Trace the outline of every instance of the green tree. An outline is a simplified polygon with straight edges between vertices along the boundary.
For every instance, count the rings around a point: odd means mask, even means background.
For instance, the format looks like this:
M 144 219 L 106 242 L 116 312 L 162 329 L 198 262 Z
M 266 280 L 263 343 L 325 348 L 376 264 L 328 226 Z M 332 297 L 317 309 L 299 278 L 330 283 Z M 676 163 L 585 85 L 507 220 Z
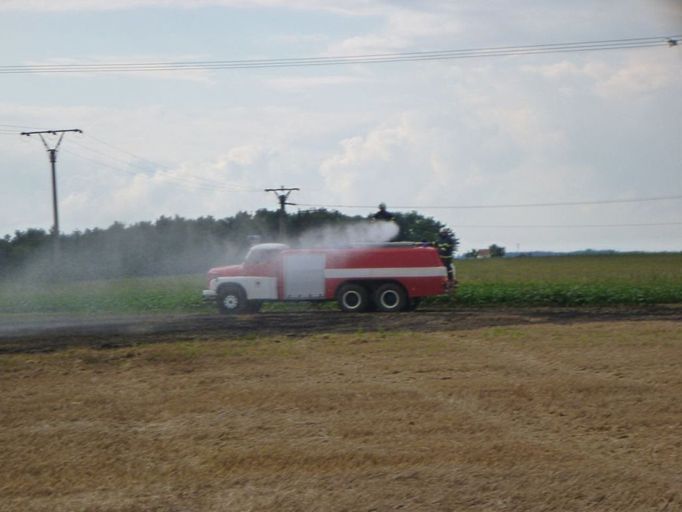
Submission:
M 0 240 L 0 278 L 23 274 L 42 279 L 56 277 L 63 280 L 76 280 L 166 274 L 177 274 L 203 272 L 210 267 L 240 261 L 250 245 L 249 235 L 259 235 L 263 242 L 276 240 L 279 229 L 279 213 L 261 208 L 254 213 L 239 212 L 233 216 L 219 219 L 208 216 L 195 219 L 162 216 L 153 222 L 146 221 L 128 225 L 117 222 L 105 229 L 98 228 L 61 235 L 61 257 L 56 264 L 52 257 L 51 235 L 40 229 L 17 230 L 13 236 L 7 236 Z M 287 232 L 294 241 L 307 230 L 330 225 L 338 226 L 363 220 L 363 216 L 349 216 L 335 210 L 315 209 L 286 215 Z M 424 240 L 432 242 L 437 239 L 439 230 L 444 226 L 441 222 L 414 212 L 396 214 L 396 221 L 401 230 L 397 240 L 420 242 Z
M 505 247 L 502 247 L 495 244 L 493 244 L 489 246 L 490 256 L 493 257 L 504 257 L 506 253 L 506 251 Z

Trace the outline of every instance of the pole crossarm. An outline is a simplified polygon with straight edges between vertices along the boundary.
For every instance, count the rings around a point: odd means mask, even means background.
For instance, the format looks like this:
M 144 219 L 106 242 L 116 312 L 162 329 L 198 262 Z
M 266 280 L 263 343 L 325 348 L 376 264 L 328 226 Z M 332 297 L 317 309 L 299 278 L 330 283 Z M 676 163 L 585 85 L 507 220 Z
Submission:
M 295 187 L 285 188 L 283 185 L 279 188 L 268 188 L 263 190 L 266 192 L 273 192 L 277 197 L 279 201 L 281 209 L 284 210 L 284 205 L 295 205 L 295 203 L 288 203 L 287 200 L 290 194 L 294 191 L 300 191 L 300 188 Z
M 287 202 L 289 195 L 294 191 L 298 191 L 301 189 L 297 187 L 291 187 L 287 188 L 281 185 L 280 188 L 267 188 L 263 190 L 266 192 L 274 192 L 279 202 L 279 235 L 281 240 L 284 240 L 286 236 L 286 225 L 285 221 L 286 213 L 285 205 L 294 205 L 296 204 Z
M 300 188 L 294 187 L 290 188 L 286 188 L 282 186 L 279 188 L 268 188 L 264 189 L 264 191 L 269 192 L 276 192 L 274 193 L 281 192 L 287 192 L 287 195 L 291 193 L 293 191 L 300 191 Z
M 83 134 L 82 130 L 78 129 L 66 129 L 64 130 L 48 130 L 25 132 L 21 132 L 21 135 L 24 136 L 39 135 L 42 142 L 48 152 L 53 151 L 57 151 L 62 142 L 65 133 L 73 132 Z M 61 134 L 54 148 L 51 148 L 45 139 L 43 135 L 48 134 L 54 135 Z
M 75 132 L 79 133 L 83 133 L 82 130 L 78 129 L 67 129 L 63 130 L 45 130 L 39 131 L 21 132 L 21 135 L 26 136 L 28 136 L 36 134 L 50 134 L 55 135 L 59 133 Z

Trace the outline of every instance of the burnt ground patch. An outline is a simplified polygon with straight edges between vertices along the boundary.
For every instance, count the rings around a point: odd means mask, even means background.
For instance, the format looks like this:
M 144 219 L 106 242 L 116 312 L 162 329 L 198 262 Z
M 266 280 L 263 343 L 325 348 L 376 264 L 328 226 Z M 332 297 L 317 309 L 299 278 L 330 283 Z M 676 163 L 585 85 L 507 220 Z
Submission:
M 24 316 L 0 319 L 0 353 L 46 352 L 79 346 L 99 348 L 113 348 L 145 343 L 211 339 L 218 337 L 247 338 L 275 335 L 295 337 L 314 333 L 385 332 L 425 332 L 467 330 L 489 327 L 534 324 L 567 324 L 593 322 L 663 320 L 682 321 L 682 305 L 634 307 L 530 308 L 481 308 L 427 309 L 409 313 L 389 314 L 370 313 L 352 314 L 329 310 L 266 313 L 238 316 L 221 316 L 214 314 L 174 314 L 152 315 L 101 316 L 46 315 Z

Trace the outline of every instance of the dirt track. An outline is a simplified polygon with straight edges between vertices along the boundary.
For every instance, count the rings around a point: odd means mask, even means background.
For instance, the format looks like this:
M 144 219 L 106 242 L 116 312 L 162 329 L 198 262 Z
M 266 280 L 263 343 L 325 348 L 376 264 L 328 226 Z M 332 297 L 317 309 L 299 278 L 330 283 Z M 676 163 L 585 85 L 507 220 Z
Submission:
M 580 308 L 491 308 L 444 310 L 434 309 L 402 314 L 351 314 L 328 310 L 278 313 L 264 313 L 234 317 L 221 316 L 214 314 L 141 315 L 133 316 L 84 316 L 42 315 L 35 317 L 19 317 L 0 319 L 0 353 L 41 352 L 59 350 L 75 346 L 87 346 L 99 348 L 111 348 L 143 343 L 222 337 L 245 337 L 271 335 L 294 336 L 323 332 L 390 331 L 426 332 L 476 329 L 484 327 L 538 323 L 551 324 L 568 324 L 590 322 L 661 320 L 682 321 L 682 306 L 651 306 L 646 307 Z

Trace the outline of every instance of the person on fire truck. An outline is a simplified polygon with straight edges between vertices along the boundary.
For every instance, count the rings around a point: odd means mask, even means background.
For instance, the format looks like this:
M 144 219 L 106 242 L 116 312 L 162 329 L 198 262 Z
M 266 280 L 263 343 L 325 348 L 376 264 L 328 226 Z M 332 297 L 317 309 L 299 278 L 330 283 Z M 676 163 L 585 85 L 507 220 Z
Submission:
M 379 210 L 371 217 L 375 220 L 390 221 L 394 220 L 394 215 L 386 210 L 386 204 L 382 202 L 379 206 Z
M 441 228 L 438 239 L 434 245 L 438 251 L 441 261 L 447 270 L 448 281 L 452 283 L 454 278 L 453 273 L 453 255 L 455 248 L 455 239 L 451 230 L 447 228 Z

